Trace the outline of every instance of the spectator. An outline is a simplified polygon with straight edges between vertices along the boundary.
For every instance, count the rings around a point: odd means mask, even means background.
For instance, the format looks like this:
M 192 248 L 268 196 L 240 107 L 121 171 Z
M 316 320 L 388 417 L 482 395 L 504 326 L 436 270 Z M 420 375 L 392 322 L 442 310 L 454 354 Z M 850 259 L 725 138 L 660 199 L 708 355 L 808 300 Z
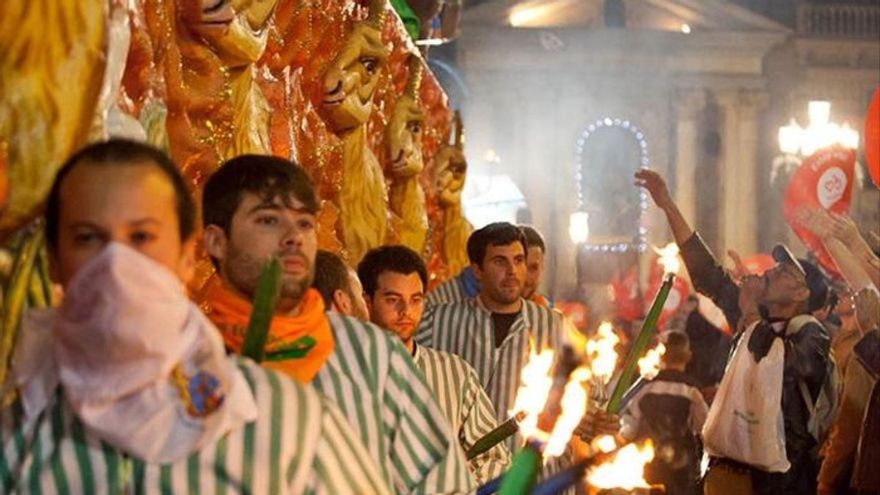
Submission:
M 699 436 L 707 415 L 708 408 L 698 388 L 685 369 L 692 356 L 691 348 L 686 334 L 679 332 L 668 332 L 665 339 L 665 351 L 661 361 L 661 370 L 656 377 L 648 381 L 631 400 L 623 411 L 621 435 L 630 441 L 648 437 L 653 441 L 656 453 L 653 461 L 646 469 L 646 480 L 652 483 L 664 484 L 667 495 L 692 495 L 698 493 L 699 483 L 699 463 L 701 455 Z
M 846 370 L 843 388 L 843 398 L 838 416 L 831 431 L 818 479 L 820 495 L 844 494 L 848 493 L 875 494 L 880 493 L 880 407 L 880 391 L 878 385 L 880 378 L 880 297 L 871 289 L 862 289 L 856 297 L 856 308 L 860 328 L 866 332 L 853 349 L 852 358 Z
M 777 246 L 773 253 L 777 265 L 759 278 L 753 275 L 743 278 L 742 290 L 720 265 L 697 233 L 692 230 L 671 198 L 663 178 L 655 172 L 645 169 L 636 173 L 637 183 L 648 191 L 657 205 L 664 211 L 689 273 L 696 289 L 713 300 L 724 312 L 729 324 L 737 331 L 733 345 L 742 344 L 738 341 L 746 327 L 755 326 L 750 341 L 743 343 L 758 362 L 766 356 L 776 338 L 782 338 L 784 343 L 784 366 L 780 401 L 784 422 L 785 454 L 790 467 L 786 472 L 768 472 L 709 450 L 709 439 L 705 439 L 711 458 L 704 491 L 708 495 L 739 493 L 808 495 L 816 492 L 815 478 L 818 469 L 817 448 L 819 440 L 808 424 L 813 405 L 805 402 L 801 389 L 804 384 L 815 402 L 826 389 L 825 384 L 830 375 L 829 338 L 822 324 L 808 315 L 823 306 L 827 299 L 827 284 L 816 266 L 795 259 L 784 246 Z

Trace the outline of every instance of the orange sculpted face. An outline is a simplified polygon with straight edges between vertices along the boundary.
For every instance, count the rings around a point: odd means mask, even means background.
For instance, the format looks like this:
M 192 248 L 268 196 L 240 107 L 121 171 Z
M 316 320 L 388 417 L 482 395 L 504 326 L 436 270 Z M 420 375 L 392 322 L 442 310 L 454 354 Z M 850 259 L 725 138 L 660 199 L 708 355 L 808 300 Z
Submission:
M 446 207 L 458 205 L 460 203 L 462 191 L 464 187 L 467 164 L 465 156 L 460 148 L 452 146 L 446 146 L 438 152 L 435 161 L 436 165 L 435 180 L 436 187 L 439 192 L 439 198 L 441 206 Z
M 399 99 L 388 124 L 389 161 L 389 174 L 396 178 L 405 178 L 417 175 L 421 172 L 424 166 L 421 148 L 421 139 L 424 116 L 416 100 L 412 96 L 406 95 Z
M 279 0 L 200 0 L 198 9 L 182 9 L 182 16 L 190 29 L 205 41 L 227 65 L 232 67 L 256 62 L 262 54 L 266 46 L 269 20 Z M 177 0 L 183 2 L 192 0 Z
M 364 21 L 357 24 L 337 57 L 333 61 L 324 76 L 323 84 L 324 88 L 323 100 L 321 106 L 322 113 L 332 130 L 337 133 L 347 131 L 366 123 L 372 111 L 372 100 L 379 78 L 379 72 L 388 56 L 388 49 L 382 42 L 380 29 L 371 22 Z

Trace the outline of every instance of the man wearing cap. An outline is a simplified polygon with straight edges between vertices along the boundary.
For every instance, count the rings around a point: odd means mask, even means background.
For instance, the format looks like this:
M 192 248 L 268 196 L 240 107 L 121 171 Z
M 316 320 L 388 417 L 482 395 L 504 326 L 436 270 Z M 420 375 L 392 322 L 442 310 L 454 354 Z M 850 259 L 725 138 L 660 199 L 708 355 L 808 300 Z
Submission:
M 766 356 L 776 338 L 782 338 L 784 345 L 784 361 L 781 406 L 784 421 L 785 449 L 790 468 L 783 473 L 772 473 L 720 456 L 711 458 L 705 484 L 705 494 L 749 493 L 764 494 L 811 494 L 816 492 L 817 459 L 816 454 L 817 441 L 808 426 L 812 404 L 807 404 L 801 389 L 805 385 L 814 401 L 821 392 L 829 369 L 829 339 L 825 328 L 809 313 L 825 305 L 828 291 L 823 275 L 814 265 L 796 259 L 785 246 L 779 245 L 772 252 L 777 265 L 760 277 L 745 277 L 740 287 L 719 264 L 701 238 L 688 224 L 671 198 L 663 178 L 653 171 L 641 170 L 635 176 L 638 185 L 645 188 L 665 214 L 696 289 L 711 298 L 724 312 L 729 324 L 737 333 L 733 342 L 734 348 L 743 343 L 758 362 Z M 740 342 L 744 330 L 752 324 L 754 328 L 748 342 Z

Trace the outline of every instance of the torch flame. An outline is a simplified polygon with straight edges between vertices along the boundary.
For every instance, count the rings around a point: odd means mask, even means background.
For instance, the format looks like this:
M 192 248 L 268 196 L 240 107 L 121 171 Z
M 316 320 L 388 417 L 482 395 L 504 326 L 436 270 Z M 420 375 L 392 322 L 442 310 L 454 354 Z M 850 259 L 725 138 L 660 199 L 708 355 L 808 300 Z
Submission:
M 636 488 L 648 488 L 652 487 L 644 480 L 643 474 L 644 466 L 654 458 L 654 449 L 651 440 L 646 440 L 642 445 L 629 444 L 618 451 L 612 459 L 591 469 L 587 476 L 587 481 L 592 487 L 604 489 L 620 488 L 626 490 L 632 490 Z
M 665 352 L 665 345 L 661 343 L 655 347 L 647 351 L 644 357 L 638 360 L 638 365 L 641 376 L 648 380 L 652 379 L 659 373 L 661 359 Z
M 538 423 L 538 418 L 543 409 L 549 395 L 553 381 L 551 370 L 553 363 L 553 350 L 547 349 L 537 353 L 532 349 L 527 363 L 521 372 L 521 383 L 517 393 L 513 409 L 509 411 L 512 416 L 521 413 L 525 413 L 525 417 L 519 424 L 521 434 L 527 438 L 534 438 L 539 434 Z
M 617 448 L 617 443 L 614 437 L 610 435 L 601 435 L 593 440 L 591 443 L 591 447 L 600 452 L 605 453 L 609 453 Z
M 573 371 L 564 391 L 561 401 L 561 413 L 546 444 L 543 453 L 545 458 L 558 456 L 563 453 L 575 429 L 586 412 L 588 400 L 585 382 L 591 378 L 590 368 L 580 367 Z
M 658 262 L 663 268 L 665 273 L 679 274 L 678 273 L 681 267 L 681 262 L 679 258 L 679 247 L 674 243 L 670 243 L 662 248 L 653 247 L 653 249 L 659 257 Z
M 604 383 L 613 375 L 617 363 L 618 357 L 615 347 L 619 341 L 619 337 L 615 333 L 611 323 L 607 322 L 603 322 L 600 326 L 596 335 L 586 343 L 586 351 L 587 355 L 590 360 L 590 367 L 593 375 Z

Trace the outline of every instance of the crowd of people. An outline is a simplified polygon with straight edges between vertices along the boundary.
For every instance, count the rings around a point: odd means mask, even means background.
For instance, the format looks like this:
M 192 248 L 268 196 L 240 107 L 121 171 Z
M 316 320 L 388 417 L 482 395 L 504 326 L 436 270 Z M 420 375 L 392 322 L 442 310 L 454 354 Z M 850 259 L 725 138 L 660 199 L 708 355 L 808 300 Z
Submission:
M 478 440 L 509 419 L 532 346 L 561 352 L 569 342 L 567 320 L 538 289 L 547 247 L 536 229 L 498 221 L 474 231 L 466 243 L 469 268 L 429 292 L 427 267 L 419 254 L 401 245 L 383 245 L 368 251 L 354 269 L 335 253 L 318 250 L 318 197 L 307 174 L 293 162 L 273 156 L 245 155 L 226 161 L 204 182 L 200 212 L 176 164 L 153 147 L 121 139 L 90 145 L 67 160 L 57 174 L 46 203 L 44 226 L 54 277 L 64 291 L 57 307 L 28 313 L 18 337 L 4 393 L 16 396 L 0 413 L 0 493 L 426 493 L 471 493 L 505 473 L 525 439 L 517 434 L 479 455 L 467 455 Z M 680 213 L 659 174 L 642 169 L 635 177 L 665 214 L 696 290 L 722 308 L 734 334 L 727 340 L 691 307 L 682 329 L 667 331 L 661 372 L 632 391 L 620 417 L 589 411 L 564 455 L 547 459 L 540 476 L 547 477 L 575 462 L 575 445 L 610 433 L 621 444 L 651 437 L 657 447 L 655 460 L 645 469 L 646 480 L 664 485 L 666 493 L 747 494 L 871 493 L 880 489 L 877 379 L 880 372 L 880 265 L 844 220 L 819 216 L 811 225 L 826 238 L 845 278 L 831 291 L 823 271 L 780 245 L 772 252 L 777 265 L 762 276 L 728 273 Z M 781 418 L 753 422 L 778 426 L 779 451 L 750 457 L 748 433 L 732 438 L 725 426 L 754 389 L 759 382 L 777 386 L 761 405 Z M 260 363 L 245 357 L 249 323 L 264 266 L 275 256 L 283 274 Z M 217 273 L 196 295 L 186 290 L 202 248 Z

